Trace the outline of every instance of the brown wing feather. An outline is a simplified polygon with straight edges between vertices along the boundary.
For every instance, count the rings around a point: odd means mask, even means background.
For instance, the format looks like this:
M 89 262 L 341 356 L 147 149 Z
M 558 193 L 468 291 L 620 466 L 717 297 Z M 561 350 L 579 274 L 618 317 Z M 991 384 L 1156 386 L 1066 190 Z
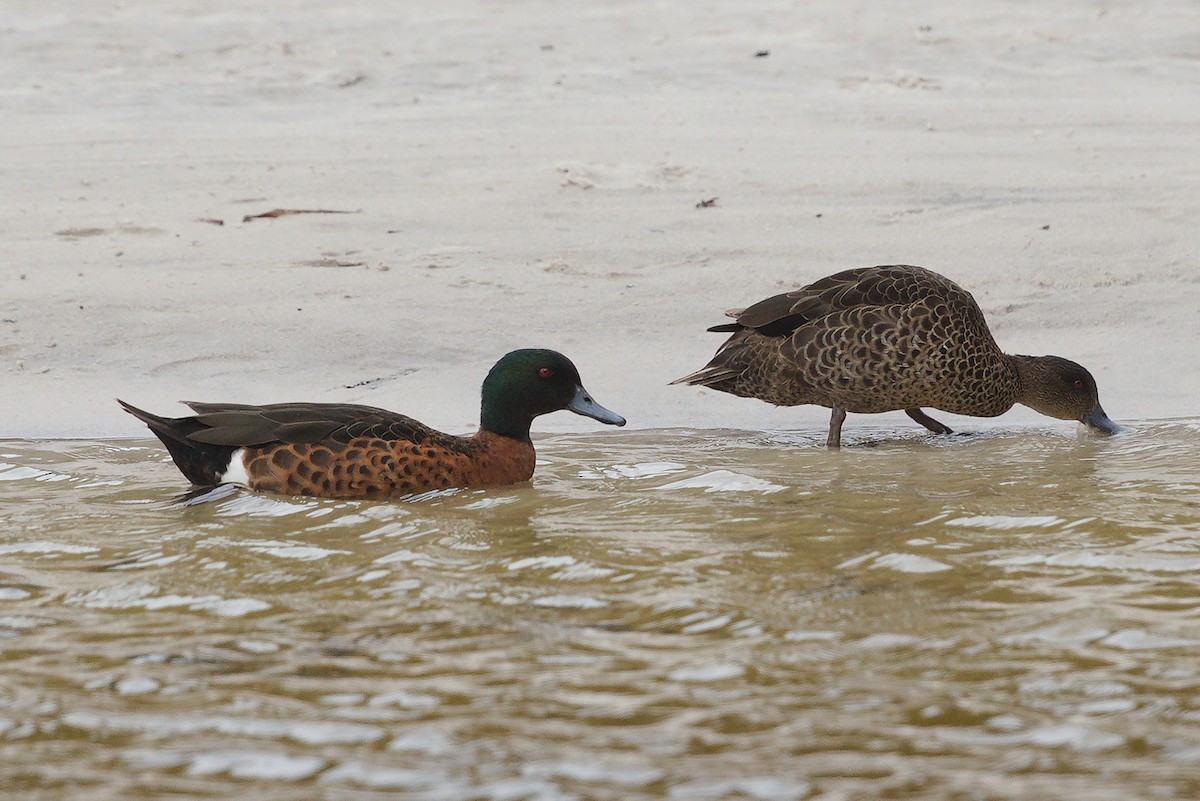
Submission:
M 907 265 L 885 265 L 851 269 L 818 280 L 800 289 L 767 298 L 745 309 L 737 318 L 737 324 L 744 328 L 752 328 L 767 336 L 785 336 L 830 314 L 858 307 L 918 303 L 935 296 L 954 306 L 955 312 L 977 316 L 982 323 L 982 316 L 971 294 L 943 276 L 923 268 Z
M 733 333 L 704 368 L 677 380 L 780 405 L 822 404 L 860 413 L 930 406 L 966 414 L 996 415 L 1012 405 L 1013 379 L 973 297 L 951 280 L 922 268 L 902 264 L 854 269 L 823 278 L 803 288 L 766 299 L 745 309 L 734 324 L 720 327 Z

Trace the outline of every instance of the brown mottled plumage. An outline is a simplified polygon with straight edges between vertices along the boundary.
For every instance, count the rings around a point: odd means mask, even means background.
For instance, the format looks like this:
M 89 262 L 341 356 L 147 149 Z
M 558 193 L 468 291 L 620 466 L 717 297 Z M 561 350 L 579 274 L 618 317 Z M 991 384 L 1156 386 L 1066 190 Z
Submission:
M 853 269 L 823 278 L 801 289 L 767 298 L 743 310 L 728 313 L 737 321 L 708 329 L 732 333 L 706 367 L 672 382 L 698 385 L 783 406 L 814 404 L 833 409 L 827 445 L 839 447 L 841 426 L 847 412 L 874 413 L 903 409 L 914 420 L 935 433 L 952 433 L 949 428 L 925 414 L 920 407 L 932 407 L 957 414 L 992 418 L 1021 403 L 1052 417 L 1077 420 L 1110 433 L 1117 429 L 1099 406 L 1094 378 L 1082 367 L 1063 358 L 1007 355 L 999 349 L 973 296 L 949 279 L 921 267 L 894 265 Z
M 500 485 L 527 481 L 534 473 L 535 451 L 528 434 L 533 417 L 564 408 L 613 425 L 624 425 L 625 420 L 595 403 L 581 386 L 577 370 L 566 357 L 552 351 L 533 349 L 510 352 L 495 365 L 483 384 L 481 428 L 474 436 L 462 437 L 439 432 L 408 417 L 379 408 L 350 404 L 289 403 L 260 406 L 187 402 L 196 415 L 179 418 L 163 418 L 119 401 L 126 410 L 147 424 L 168 449 L 177 466 L 195 485 L 210 486 L 225 482 L 243 483 L 253 489 L 288 494 L 340 498 L 407 495 L 438 489 Z
M 380 495 L 408 495 L 434 489 L 489 486 L 518 483 L 529 480 L 534 473 L 535 453 L 533 444 L 481 431 L 471 437 L 450 437 L 439 432 L 419 443 L 365 437 L 355 438 L 346 443 L 289 443 L 249 449 L 243 457 L 245 469 L 255 489 L 285 494 L 330 497 L 358 497 Z

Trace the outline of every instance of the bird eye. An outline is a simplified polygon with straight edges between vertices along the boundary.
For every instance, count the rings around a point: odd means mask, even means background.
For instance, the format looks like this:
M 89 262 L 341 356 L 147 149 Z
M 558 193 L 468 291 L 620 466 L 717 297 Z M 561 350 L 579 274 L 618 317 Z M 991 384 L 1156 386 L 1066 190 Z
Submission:
M 538 370 L 538 374 L 541 378 L 546 379 L 552 377 L 554 373 L 552 369 L 547 367 L 543 367 Z
M 1076 379 L 1073 383 L 1074 389 L 1078 390 L 1082 390 L 1084 387 L 1084 381 Z

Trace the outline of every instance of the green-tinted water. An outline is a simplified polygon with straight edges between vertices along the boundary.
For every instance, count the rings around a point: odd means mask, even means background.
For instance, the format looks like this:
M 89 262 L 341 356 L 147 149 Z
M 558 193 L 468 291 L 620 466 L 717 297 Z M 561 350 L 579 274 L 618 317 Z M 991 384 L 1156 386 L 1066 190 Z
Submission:
M 646 799 L 1195 799 L 1200 790 L 1200 423 L 1143 424 L 1115 439 L 1088 439 L 1067 431 L 1007 431 L 947 440 L 859 428 L 840 454 L 819 448 L 824 433 L 647 432 L 543 438 L 532 485 L 387 503 L 281 499 L 227 488 L 191 504 L 176 500 L 184 484 L 157 443 L 0 442 L 0 796 L 33 799 L 181 798 Z

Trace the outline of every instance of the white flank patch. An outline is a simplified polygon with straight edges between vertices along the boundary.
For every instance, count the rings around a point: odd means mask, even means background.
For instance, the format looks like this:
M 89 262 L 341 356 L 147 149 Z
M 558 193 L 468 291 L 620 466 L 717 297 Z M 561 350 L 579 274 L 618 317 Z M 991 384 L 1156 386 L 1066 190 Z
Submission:
M 219 477 L 220 483 L 230 483 L 237 484 L 249 487 L 249 477 L 244 462 L 245 448 L 239 448 L 233 453 L 229 464 L 225 473 Z

